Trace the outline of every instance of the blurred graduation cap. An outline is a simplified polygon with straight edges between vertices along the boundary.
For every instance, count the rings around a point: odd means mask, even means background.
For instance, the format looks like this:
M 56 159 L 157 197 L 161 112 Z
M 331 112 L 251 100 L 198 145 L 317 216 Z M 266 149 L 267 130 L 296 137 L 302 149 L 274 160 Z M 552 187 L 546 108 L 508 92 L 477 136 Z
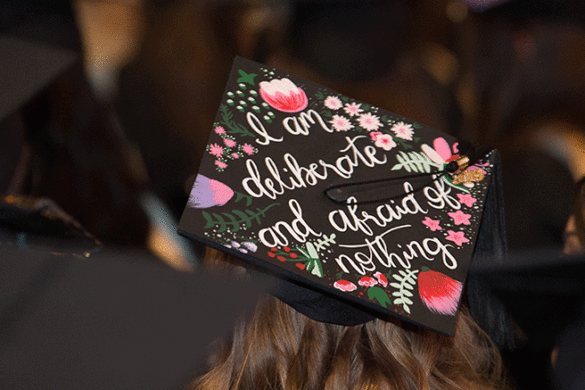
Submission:
M 502 301 L 507 310 L 526 336 L 529 343 L 536 349 L 554 347 L 562 331 L 581 316 L 585 307 L 585 256 L 564 255 L 560 249 L 549 248 L 530 251 L 514 252 L 508 255 L 507 261 L 498 264 L 477 262 L 470 270 L 470 275 L 475 275 Z
M 20 110 L 55 81 L 62 74 L 81 60 L 80 56 L 74 51 L 0 33 L 0 107 L 0 143 L 1 147 L 0 160 L 0 194 L 17 192 L 19 185 L 22 180 L 23 161 L 26 154 L 24 148 L 24 125 L 21 120 Z
M 189 273 L 176 271 L 163 266 L 147 252 L 117 248 L 93 252 L 89 257 L 22 249 L 1 243 L 0 252 L 0 382 L 5 390 L 41 388 L 66 389 L 97 389 L 112 388 L 135 389 L 182 389 L 198 374 L 205 362 L 209 344 L 217 338 L 228 334 L 236 318 L 253 307 L 266 286 L 258 279 L 253 281 L 199 272 Z
M 394 316 L 444 334 L 452 335 L 469 264 L 474 255 L 503 251 L 504 243 L 498 187 L 498 151 L 469 145 L 450 136 L 398 115 L 350 98 L 310 81 L 243 58 L 236 58 L 197 177 L 179 225 L 180 233 L 197 241 L 246 260 L 250 265 L 278 277 L 280 281 L 273 294 L 300 312 L 316 320 L 344 325 L 355 325 L 380 317 Z
M 557 247 L 537 250 L 510 253 L 505 262 L 499 264 L 478 262 L 471 267 L 470 276 L 479 279 L 485 287 L 502 302 L 510 317 L 516 323 L 518 346 L 527 348 L 529 355 L 520 364 L 537 364 L 545 371 L 552 367 L 552 377 L 556 390 L 571 390 L 584 389 L 585 382 L 585 257 L 581 255 L 565 255 Z M 520 375 L 527 376 L 526 381 L 534 377 L 546 381 L 541 372 L 534 373 L 533 367 L 527 367 L 525 373 L 523 367 L 518 367 Z M 544 361 L 537 360 L 526 362 L 533 357 Z M 550 355 L 555 350 L 556 359 Z
M 0 77 L 0 117 L 0 123 L 12 114 L 19 108 L 27 103 L 59 76 L 81 59 L 79 54 L 73 51 L 7 35 L 0 35 Z
M 470 10 L 488 15 L 499 15 L 503 17 L 523 21 L 527 19 L 534 18 L 543 20 L 581 23 L 585 22 L 585 3 L 580 0 L 558 0 L 554 1 L 546 0 L 464 0 Z

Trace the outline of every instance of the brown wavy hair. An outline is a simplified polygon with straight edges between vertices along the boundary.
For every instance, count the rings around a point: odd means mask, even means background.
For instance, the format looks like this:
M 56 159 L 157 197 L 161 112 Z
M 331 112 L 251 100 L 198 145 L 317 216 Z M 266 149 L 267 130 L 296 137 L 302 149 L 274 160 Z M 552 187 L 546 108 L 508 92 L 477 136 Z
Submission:
M 432 390 L 454 389 L 477 390 L 507 389 L 502 361 L 497 349 L 488 337 L 472 319 L 467 309 L 463 307 L 458 318 L 454 337 L 448 337 L 398 321 L 390 322 L 377 319 L 362 325 L 349 327 L 317 322 L 301 314 L 272 296 L 267 296 L 259 301 L 252 316 L 239 322 L 230 340 L 224 341 L 211 359 L 209 370 L 193 382 L 189 390 L 222 390 L 227 389 L 248 390 L 278 389 L 301 390 L 324 389 L 339 390 L 343 389 L 380 390 L 392 389 L 409 390 L 419 389 Z

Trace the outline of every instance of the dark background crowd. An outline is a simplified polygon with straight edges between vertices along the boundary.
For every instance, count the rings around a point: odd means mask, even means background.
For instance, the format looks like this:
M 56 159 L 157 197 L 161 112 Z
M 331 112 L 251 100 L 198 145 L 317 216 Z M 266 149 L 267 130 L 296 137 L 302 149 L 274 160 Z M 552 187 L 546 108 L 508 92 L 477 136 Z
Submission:
M 0 186 L 2 223 L 25 230 L 37 228 L 26 224 L 27 215 L 51 206 L 62 218 L 67 229 L 77 229 L 91 248 L 102 246 L 131 251 L 139 260 L 183 270 L 195 268 L 199 249 L 175 233 L 206 144 L 234 56 L 240 55 L 310 79 L 345 94 L 475 143 L 497 147 L 501 154 L 508 248 L 513 251 L 564 246 L 567 221 L 573 212 L 575 184 L 585 173 L 585 2 L 578 0 L 511 0 L 507 1 L 419 0 L 366 1 L 258 0 L 6 0 L 0 6 L 0 81 Z M 508 358 L 520 388 L 548 388 L 548 351 L 525 347 Z M 5 249 L 24 236 L 4 230 L 0 238 Z M 33 80 L 29 94 L 20 97 L 16 91 Z M 6 336 L 1 327 L 8 317 L 0 315 L 0 336 Z

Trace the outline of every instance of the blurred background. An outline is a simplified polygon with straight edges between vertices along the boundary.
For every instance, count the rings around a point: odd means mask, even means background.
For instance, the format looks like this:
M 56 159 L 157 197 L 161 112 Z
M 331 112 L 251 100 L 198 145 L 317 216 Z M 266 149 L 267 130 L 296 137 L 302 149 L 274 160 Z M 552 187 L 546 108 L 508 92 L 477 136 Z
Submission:
M 3 222 L 13 225 L 30 213 L 57 206 L 62 220 L 96 244 L 140 251 L 146 261 L 181 270 L 194 270 L 200 249 L 176 234 L 176 227 L 190 191 L 234 57 L 238 55 L 302 76 L 348 95 L 459 137 L 500 149 L 508 246 L 513 250 L 564 246 L 568 219 L 575 212 L 575 182 L 585 175 L 585 3 L 581 0 L 390 0 L 386 1 L 306 0 L 6 0 L 0 7 L 0 62 L 14 65 L 2 67 L 2 109 L 0 119 L 0 190 Z M 16 98 L 11 94 L 36 74 L 40 77 L 27 96 Z M 27 246 L 16 236 L 2 231 L 3 245 Z M 35 52 L 45 60 L 22 66 Z M 62 66 L 49 74 L 50 60 Z M 37 203 L 37 199 L 50 199 L 52 206 Z M 534 376 L 533 389 L 544 383 Z M 580 252 L 583 242 L 577 243 L 575 251 Z M 69 54 L 57 58 L 49 53 Z M 530 367 L 542 367 L 542 360 Z M 531 350 L 522 360 L 534 355 Z

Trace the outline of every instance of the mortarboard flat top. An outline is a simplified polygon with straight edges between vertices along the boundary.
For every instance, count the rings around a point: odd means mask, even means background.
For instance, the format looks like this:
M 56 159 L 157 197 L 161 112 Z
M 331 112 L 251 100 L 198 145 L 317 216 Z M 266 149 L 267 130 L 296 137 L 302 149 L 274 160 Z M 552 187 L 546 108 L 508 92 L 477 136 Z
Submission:
M 461 174 L 444 173 L 447 166 L 458 159 L 461 145 L 455 138 L 400 116 L 352 99 L 312 82 L 242 58 L 236 58 L 198 175 L 179 226 L 181 234 L 241 258 L 317 294 L 355 305 L 377 316 L 393 315 L 444 334 L 452 335 L 461 294 L 476 241 L 491 176 L 495 172 L 496 152 L 489 152 L 479 161 L 475 157 Z
M 76 53 L 63 49 L 37 43 L 18 38 L 0 35 L 0 122 L 9 116 L 21 106 L 25 104 L 63 72 L 80 59 Z

